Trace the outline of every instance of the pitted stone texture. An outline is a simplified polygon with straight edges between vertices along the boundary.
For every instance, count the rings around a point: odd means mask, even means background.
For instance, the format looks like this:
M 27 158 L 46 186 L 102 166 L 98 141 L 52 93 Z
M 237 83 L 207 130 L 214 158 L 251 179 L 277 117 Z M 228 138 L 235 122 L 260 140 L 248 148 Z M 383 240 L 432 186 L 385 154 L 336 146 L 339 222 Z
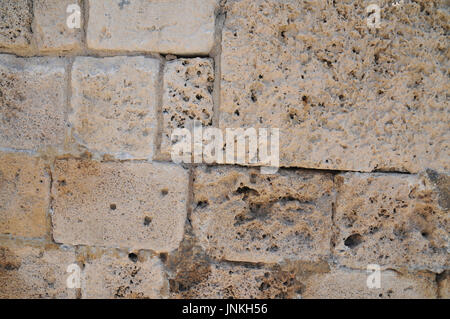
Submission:
M 65 116 L 66 112 L 65 81 L 65 65 L 63 60 L 56 58 L 19 58 L 8 55 L 0 55 L 0 147 L 25 150 L 38 150 L 50 147 L 57 147 L 63 145 L 65 134 Z
M 159 0 L 155 1 L 139 0 L 130 1 L 114 0 L 95 0 L 89 2 L 89 16 L 96 19 L 89 19 L 87 30 L 87 44 L 90 49 L 101 50 L 145 51 L 150 52 L 169 53 L 183 55 L 189 55 L 208 54 L 211 50 L 214 42 L 215 24 L 215 10 L 217 6 L 217 0 Z
M 448 270 L 443 273 L 438 275 L 437 274 L 438 278 L 437 279 L 439 287 L 439 298 L 446 299 L 450 299 L 450 271 Z
M 81 281 L 83 298 L 105 298 L 109 299 L 114 298 L 143 299 L 141 298 L 162 298 L 169 288 L 164 273 L 163 267 L 159 258 L 155 257 L 147 256 L 143 253 L 128 256 L 128 253 L 117 250 L 111 250 L 103 251 L 100 249 L 95 249 L 98 250 L 89 252 L 91 258 L 84 262 L 85 266 L 82 273 Z
M 438 195 L 430 181 L 424 176 L 420 176 L 400 174 L 375 174 L 348 173 L 336 176 L 337 190 L 336 210 L 334 220 L 336 226 L 338 230 L 335 252 L 341 264 L 354 268 L 365 269 L 368 264 L 377 264 L 395 269 L 428 270 L 435 272 L 439 272 L 450 267 L 449 253 L 450 247 L 449 227 L 450 217 L 447 210 L 442 209 L 438 204 Z
M 433 299 L 437 297 L 436 293 L 437 289 L 434 279 L 434 274 L 426 273 L 407 274 L 403 275 L 390 270 L 380 272 L 380 289 L 373 288 L 369 289 L 367 286 L 368 273 L 365 271 L 337 269 L 329 273 L 313 275 L 305 282 L 305 288 L 302 294 L 302 298 L 327 299 L 376 299 L 380 298 L 385 299 Z
M 67 19 L 74 12 L 68 12 L 66 11 L 69 5 L 78 5 L 81 10 L 80 2 L 76 0 L 34 0 L 34 14 L 35 24 L 34 29 L 39 50 L 45 52 L 51 51 L 70 50 L 75 50 L 80 48 L 81 43 L 82 29 L 80 28 L 69 28 L 67 24 Z M 82 13 L 80 12 L 80 18 Z
M 154 151 L 154 139 L 157 124 L 156 109 L 157 98 L 156 89 L 159 70 L 159 60 L 142 57 L 112 57 L 102 58 L 80 57 L 74 61 L 72 73 L 72 86 L 71 111 L 69 118 L 76 140 L 91 151 L 114 156 L 120 159 L 151 159 Z
M 76 289 L 68 289 L 66 285 L 66 281 L 69 275 L 66 271 L 69 265 L 76 262 L 75 254 L 73 249 L 60 247 L 53 245 L 39 246 L 25 242 L 20 243 L 9 241 L 0 241 L 0 298 L 76 298 Z
M 188 171 L 174 164 L 156 163 L 141 163 L 125 162 L 101 163 L 93 161 L 68 159 L 70 160 L 58 160 L 55 165 L 53 192 L 54 202 L 54 212 L 52 217 L 54 229 L 53 233 L 55 241 L 60 243 L 71 244 L 99 245 L 109 247 L 125 247 L 133 249 L 151 249 L 157 251 L 167 252 L 177 248 L 182 238 L 186 215 L 186 202 L 188 183 Z
M 228 0 L 225 6 L 226 16 L 222 42 L 220 127 L 280 127 L 280 165 L 326 169 L 369 171 L 376 169 L 417 172 L 429 167 L 443 173 L 449 171 L 450 111 L 447 95 L 448 89 L 446 45 L 449 14 L 444 0 L 407 2 L 398 7 L 389 5 L 392 1 L 379 1 L 382 8 L 382 26 L 376 32 L 367 27 L 365 10 L 369 3 L 361 0 L 326 1 Z
M 41 159 L 18 153 L 10 154 L 0 153 L 0 233 L 26 237 L 42 237 L 47 234 L 49 227 L 49 223 L 47 219 L 47 213 L 49 209 L 50 187 L 50 178 L 44 163 Z
M 32 22 L 32 0 L 2 0 L 0 3 L 0 48 L 17 49 L 25 49 L 29 47 L 32 36 L 31 26 Z
M 277 175 L 261 175 L 257 169 L 224 166 L 222 167 L 201 167 L 196 170 L 194 185 L 194 207 L 191 219 L 195 234 L 207 253 L 217 259 L 254 262 L 276 262 L 286 259 L 316 261 L 327 257 L 330 252 L 332 202 L 333 196 L 333 179 L 331 174 L 305 171 L 280 170 Z
M 214 72 L 212 60 L 208 59 L 197 58 L 195 59 L 183 59 L 168 61 L 165 67 L 164 78 L 164 90 L 162 111 L 163 115 L 164 130 L 162 138 L 161 152 L 166 157 L 170 155 L 172 146 L 171 135 L 174 129 L 179 128 L 185 128 L 192 129 L 194 121 L 200 121 L 203 127 L 212 125 L 213 109 L 213 99 L 212 94 L 214 82 Z

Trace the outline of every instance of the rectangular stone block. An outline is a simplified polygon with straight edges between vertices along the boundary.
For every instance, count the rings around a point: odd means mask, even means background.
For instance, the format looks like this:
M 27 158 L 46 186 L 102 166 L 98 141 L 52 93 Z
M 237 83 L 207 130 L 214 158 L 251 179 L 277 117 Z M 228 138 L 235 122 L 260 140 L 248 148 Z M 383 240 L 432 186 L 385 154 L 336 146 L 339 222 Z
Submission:
M 49 222 L 47 215 L 49 211 L 50 189 L 50 178 L 45 164 L 41 159 L 30 156 L 26 154 L 16 153 L 12 154 L 0 153 L 0 233 L 26 237 L 44 237 L 49 231 Z
M 66 267 L 77 262 L 73 248 L 61 247 L 52 244 L 44 245 L 39 245 L 28 242 L 20 242 L 8 240 L 2 240 L 0 243 L 0 298 L 5 299 L 29 298 L 38 299 L 46 298 L 50 299 L 59 298 L 76 298 L 76 289 L 67 288 L 67 281 L 69 274 Z
M 183 59 L 173 60 L 166 63 L 164 73 L 164 85 L 162 113 L 163 113 L 163 129 L 161 145 L 161 153 L 165 158 L 169 158 L 172 150 L 172 144 L 171 137 L 175 129 L 180 128 L 187 128 L 192 132 L 194 121 L 198 121 L 205 127 L 212 125 L 213 109 L 213 99 L 212 95 L 214 80 L 214 74 L 213 61 L 209 59 L 195 58 L 197 59 Z
M 86 160 L 69 159 L 56 161 L 53 182 L 54 212 L 52 217 L 54 229 L 53 233 L 55 241 L 59 243 L 78 245 L 97 245 L 109 247 L 124 247 L 132 249 L 150 249 L 161 252 L 167 252 L 177 248 L 183 236 L 186 214 L 186 204 L 188 189 L 188 171 L 174 164 L 155 163 L 119 162 L 102 163 Z
M 168 286 L 163 267 L 161 262 L 158 257 L 151 256 L 143 251 L 138 254 L 132 253 L 128 253 L 118 250 L 109 250 L 90 248 L 87 252 L 88 257 L 84 262 L 84 268 L 82 272 L 81 281 L 82 288 L 81 293 L 82 297 L 86 299 L 99 298 L 107 299 L 120 298 L 134 299 L 161 298 L 167 294 Z
M 25 150 L 41 150 L 51 147 L 56 148 L 64 143 L 66 123 L 65 118 L 66 113 L 65 76 L 65 62 L 58 58 L 20 58 L 10 55 L 0 55 L 0 148 L 7 148 Z
M 32 13 L 32 6 L 33 8 L 32 0 L 2 0 L 0 3 L 0 48 L 15 49 L 27 49 L 29 48 L 32 36 L 32 32 L 31 27 L 33 14 Z
M 341 265 L 365 270 L 368 264 L 375 264 L 394 269 L 425 270 L 440 272 L 450 267 L 449 251 L 450 247 L 449 227 L 450 223 L 449 211 L 438 204 L 439 196 L 448 196 L 448 194 L 439 194 L 438 188 L 433 184 L 427 176 L 422 176 L 399 174 L 375 174 L 347 173 L 336 176 L 337 189 L 336 210 L 334 220 L 338 231 L 336 241 L 335 253 Z
M 332 174 L 304 171 L 282 170 L 276 175 L 262 175 L 257 169 L 223 166 L 221 167 L 201 167 L 195 170 L 193 211 L 191 218 L 194 232 L 207 253 L 214 258 L 221 260 L 274 263 L 286 259 L 316 261 L 327 258 L 330 253 L 332 203 L 334 195 Z
M 367 26 L 366 1 L 327 1 L 229 0 L 225 6 L 226 17 L 222 37 L 220 127 L 265 127 L 280 128 L 280 160 L 282 166 L 359 171 L 388 170 L 415 172 L 430 168 L 443 172 L 449 172 L 450 120 L 449 104 L 447 99 L 448 85 L 445 50 L 447 28 L 445 15 L 446 7 L 443 1 L 409 2 L 397 8 L 384 1 L 381 26 L 376 32 Z
M 76 13 L 72 10 L 67 11 L 70 5 L 77 5 L 80 9 L 80 22 L 82 22 L 81 4 L 79 0 L 34 0 L 34 31 L 37 45 L 39 50 L 43 52 L 76 50 L 80 49 L 82 33 L 82 23 L 79 28 L 70 28 L 67 23 L 68 17 Z
M 156 134 L 157 124 L 156 108 L 157 104 L 157 85 L 159 70 L 159 60 L 141 57 L 110 57 L 102 58 L 80 57 L 75 59 L 72 72 L 72 86 L 71 109 L 69 120 L 75 140 L 93 152 L 110 155 L 120 159 L 152 159 L 154 150 L 154 139 Z
M 215 28 L 215 11 L 217 4 L 217 0 L 161 0 L 154 1 L 138 0 L 132 1 L 110 0 L 89 1 L 89 22 L 87 28 L 87 42 L 88 48 L 96 50 L 144 51 L 149 52 L 169 53 L 183 55 L 191 55 L 208 54 L 213 47 Z

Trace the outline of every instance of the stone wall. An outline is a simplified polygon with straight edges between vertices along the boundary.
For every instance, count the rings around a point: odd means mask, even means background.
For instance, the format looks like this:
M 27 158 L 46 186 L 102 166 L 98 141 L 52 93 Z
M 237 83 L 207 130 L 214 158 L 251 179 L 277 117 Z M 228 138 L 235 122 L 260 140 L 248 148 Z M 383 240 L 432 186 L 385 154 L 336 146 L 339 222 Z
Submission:
M 0 298 L 450 298 L 450 263 L 450 160 L 449 55 L 448 39 L 450 10 L 445 0 L 377 1 L 341 0 L 1 0 L 0 13 Z M 254 165 L 173 163 L 171 134 L 175 128 L 192 128 L 197 120 L 205 127 L 228 128 L 280 128 L 280 168 L 275 174 L 264 174 Z M 368 27 L 366 7 L 375 2 L 382 10 L 380 28 Z M 367 265 L 380 265 L 381 287 L 367 287 Z M 68 287 L 69 265 L 79 268 L 79 286 Z M 80 27 L 70 28 L 67 20 L 79 7 Z

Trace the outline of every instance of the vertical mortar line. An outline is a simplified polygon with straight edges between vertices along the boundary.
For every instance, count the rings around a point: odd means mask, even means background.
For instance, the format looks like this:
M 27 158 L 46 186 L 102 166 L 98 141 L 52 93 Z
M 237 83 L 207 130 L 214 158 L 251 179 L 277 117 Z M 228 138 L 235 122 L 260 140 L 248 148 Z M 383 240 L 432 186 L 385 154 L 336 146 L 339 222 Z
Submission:
M 82 17 L 81 23 L 82 23 L 81 33 L 82 31 L 81 40 L 81 49 L 83 53 L 83 55 L 87 55 L 87 50 L 88 52 L 87 45 L 87 30 L 89 19 L 89 0 L 80 0 Z
M 34 8 L 34 1 L 29 0 L 30 5 L 29 7 L 31 15 L 31 24 L 30 26 L 31 30 L 31 34 L 29 54 L 32 56 L 34 56 L 38 54 L 39 52 L 37 44 L 37 41 L 35 33 L 36 27 L 35 15 Z
M 333 199 L 331 205 L 331 230 L 330 249 L 331 255 L 334 260 L 335 256 L 335 248 L 339 234 L 338 228 L 335 221 L 336 212 L 336 208 L 338 196 L 338 190 L 336 182 L 336 179 L 337 173 L 333 172 Z
M 164 58 L 160 56 L 159 58 L 160 62 L 160 66 L 158 75 L 157 79 L 156 90 L 157 97 L 156 98 L 156 112 L 157 122 L 156 133 L 154 138 L 154 142 L 155 148 L 153 157 L 160 158 L 161 156 L 161 150 L 162 136 L 164 129 L 164 122 L 162 110 L 163 108 L 164 84 L 164 73 L 166 62 Z

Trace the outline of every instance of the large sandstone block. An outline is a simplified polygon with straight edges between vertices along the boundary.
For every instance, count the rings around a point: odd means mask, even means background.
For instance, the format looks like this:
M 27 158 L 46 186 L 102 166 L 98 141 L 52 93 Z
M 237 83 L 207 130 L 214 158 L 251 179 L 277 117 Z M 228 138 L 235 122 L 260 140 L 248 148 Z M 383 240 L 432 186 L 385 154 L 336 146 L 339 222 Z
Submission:
M 427 273 L 407 274 L 403 275 L 391 270 L 381 271 L 380 276 L 380 288 L 368 288 L 367 283 L 368 273 L 364 271 L 340 269 L 336 269 L 328 273 L 312 275 L 303 283 L 305 288 L 302 294 L 302 298 L 339 299 L 376 299 L 380 298 L 385 299 L 432 299 L 436 298 L 437 288 L 434 279 L 434 274 Z
M 340 263 L 353 268 L 364 269 L 370 264 L 376 264 L 393 269 L 428 270 L 435 272 L 439 272 L 450 267 L 449 253 L 450 249 L 450 217 L 447 209 L 443 209 L 438 203 L 439 197 L 439 191 L 426 176 L 420 176 L 400 174 L 373 174 L 347 173 L 336 176 L 337 190 L 336 209 L 334 219 L 335 224 L 338 230 L 335 251 Z
M 382 26 L 374 32 L 366 25 L 366 13 L 367 1 L 325 1 L 229 0 L 225 6 L 226 16 L 222 39 L 220 127 L 280 127 L 280 165 L 311 168 L 365 171 L 388 170 L 416 172 L 429 168 L 445 172 L 449 172 L 450 115 L 447 95 L 448 89 L 446 45 L 447 23 L 449 16 L 444 0 L 407 2 L 398 7 L 390 5 L 392 1 L 378 1 L 382 9 Z
M 34 0 L 34 30 L 36 37 L 36 42 L 40 51 L 46 52 L 50 51 L 73 50 L 79 49 L 81 44 L 82 30 L 81 28 L 69 28 L 67 24 L 67 19 L 73 12 L 66 13 L 69 5 L 78 5 L 81 10 L 80 0 Z
M 12 154 L 0 153 L 0 233 L 26 237 L 43 237 L 48 233 L 49 225 L 47 214 L 49 209 L 50 189 L 50 178 L 45 165 L 41 159 L 30 156 L 26 154 L 16 153 Z
M 31 243 L 22 243 L 10 241 L 0 241 L 0 298 L 76 298 L 76 289 L 67 288 L 67 281 L 69 274 L 66 267 L 77 262 L 73 248 L 61 247 L 54 245 L 39 246 Z
M 0 147 L 27 150 L 39 150 L 44 148 L 61 146 L 64 141 L 66 124 L 65 119 L 66 112 L 65 81 L 65 63 L 62 59 L 54 58 L 19 58 L 9 55 L 0 55 Z
M 142 252 L 139 254 L 131 253 L 127 253 L 117 250 L 90 249 L 88 253 L 88 258 L 84 263 L 84 267 L 81 278 L 81 294 L 83 298 L 128 298 L 132 299 L 153 298 L 161 298 L 167 293 L 168 287 L 162 264 L 158 257 L 150 256 Z
M 101 163 L 93 161 L 68 159 L 70 160 L 58 160 L 55 165 L 53 192 L 54 200 L 52 221 L 54 229 L 53 233 L 55 241 L 59 243 L 72 244 L 99 245 L 109 247 L 124 247 L 134 249 L 151 249 L 164 252 L 170 251 L 177 248 L 183 234 L 186 215 L 186 203 L 188 183 L 188 171 L 174 164 L 154 163 L 119 162 Z
M 282 170 L 276 175 L 262 175 L 257 169 L 224 166 L 220 167 L 201 167 L 195 170 L 194 193 L 194 206 L 191 218 L 194 232 L 207 253 L 217 259 L 253 262 L 277 262 L 284 259 L 318 261 L 325 258 L 330 254 L 331 226 L 333 192 L 333 179 L 331 174 L 306 171 Z
M 198 121 L 205 127 L 212 125 L 213 109 L 213 97 L 212 97 L 214 78 L 214 71 L 212 59 L 195 58 L 197 59 L 181 59 L 169 61 L 165 66 L 164 75 L 164 87 L 162 113 L 163 113 L 163 129 L 161 145 L 161 152 L 166 157 L 170 157 L 172 149 L 172 141 L 171 139 L 173 131 L 178 128 L 187 128 L 192 132 L 194 121 Z
M 24 49 L 29 47 L 32 36 L 31 26 L 32 22 L 32 7 L 33 5 L 31 0 L 2 0 L 0 3 L 0 48 L 15 49 Z
M 154 139 L 157 127 L 156 105 L 157 101 L 157 95 L 156 90 L 159 71 L 159 60 L 142 57 L 109 57 L 103 58 L 77 57 L 74 63 L 72 73 L 72 87 L 71 110 L 69 120 L 76 140 L 91 151 L 114 156 L 120 159 L 151 159 L 154 151 Z
M 89 22 L 87 28 L 87 44 L 90 49 L 105 50 L 145 51 L 186 55 L 208 54 L 213 47 L 215 28 L 215 11 L 217 4 L 217 0 L 159 0 L 155 1 L 139 0 L 132 1 L 112 0 L 95 0 L 89 2 Z

